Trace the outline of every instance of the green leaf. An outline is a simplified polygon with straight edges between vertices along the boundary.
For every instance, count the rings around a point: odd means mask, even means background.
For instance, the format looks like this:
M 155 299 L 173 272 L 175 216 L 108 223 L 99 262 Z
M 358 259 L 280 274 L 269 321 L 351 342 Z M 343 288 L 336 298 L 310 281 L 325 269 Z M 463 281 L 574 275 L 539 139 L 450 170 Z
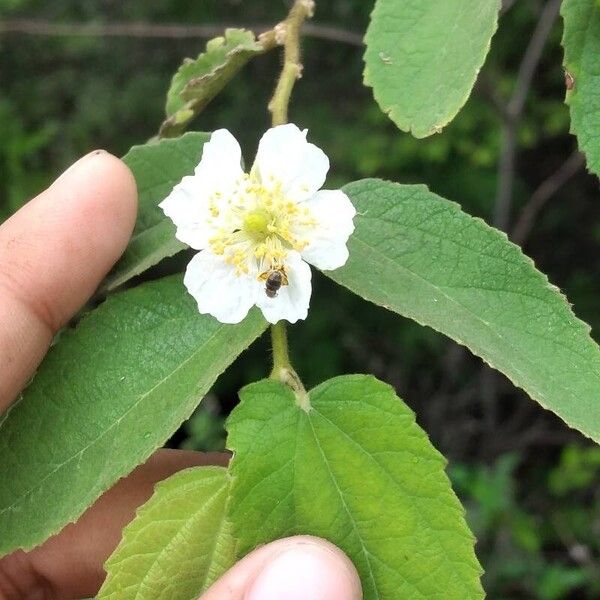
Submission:
M 136 518 L 124 529 L 122 541 L 104 566 L 108 576 L 98 595 L 98 600 L 194 600 L 234 563 L 235 543 L 226 514 L 229 489 L 229 479 L 226 469 L 219 467 L 199 467 L 182 471 L 158 484 L 152 498 L 138 510 Z
M 566 91 L 566 103 L 570 106 L 571 122 L 571 132 L 577 136 L 580 148 L 586 155 L 589 169 L 600 176 L 600 71 L 598 67 L 598 58 L 600 54 L 600 4 L 595 0 L 566 0 L 562 3 L 561 11 L 564 21 L 563 45 L 564 49 L 564 67 L 573 89 Z
M 311 408 L 307 413 L 296 405 L 292 391 L 277 382 L 265 381 L 247 386 L 241 393 L 242 402 L 231 415 L 228 422 L 230 448 L 235 452 L 230 468 L 232 483 L 230 518 L 242 553 L 260 544 L 284 536 L 302 533 L 321 536 L 338 545 L 352 559 L 361 577 L 365 600 L 438 598 L 464 600 L 484 597 L 479 580 L 481 571 L 473 550 L 474 539 L 465 523 L 463 510 L 444 472 L 445 460 L 431 445 L 425 433 L 416 425 L 412 411 L 396 396 L 392 388 L 370 376 L 354 375 L 331 379 L 310 392 Z
M 365 38 L 366 42 L 364 83 L 373 88 L 375 98 L 380 107 L 396 124 L 401 130 L 409 132 L 419 139 L 438 132 L 453 119 L 469 97 L 479 71 L 489 50 L 491 38 L 496 30 L 498 14 L 501 4 L 501 0 L 377 0 Z
M 185 290 L 180 276 L 172 276 L 113 296 L 81 322 L 77 329 L 65 331 L 57 344 L 51 349 L 32 382 L 0 424 L 0 479 L 11 484 L 0 486 L 0 555 L 17 548 L 31 548 L 75 519 L 111 485 L 143 461 L 168 438 L 192 412 L 218 376 L 265 328 L 265 320 L 255 310 L 238 326 L 223 325 L 211 317 L 198 314 L 194 301 Z
M 207 43 L 206 50 L 195 59 L 186 59 L 174 75 L 167 95 L 166 110 L 167 119 L 162 125 L 160 135 L 164 137 L 173 137 L 180 134 L 191 120 L 201 112 L 206 106 L 225 86 L 232 78 L 253 56 L 263 53 L 266 49 L 255 37 L 252 32 L 242 29 L 227 29 L 223 37 L 214 38 Z
M 357 208 L 356 229 L 349 243 L 350 258 L 343 268 L 326 274 L 364 298 L 441 332 L 467 347 L 493 367 L 502 372 L 543 406 L 555 412 L 568 424 L 600 442 L 600 350 L 589 336 L 589 326 L 576 318 L 565 298 L 515 245 L 508 241 L 505 234 L 462 212 L 459 206 L 429 192 L 425 186 L 401 185 L 373 179 L 351 183 L 343 189 Z
M 132 147 L 123 159 L 133 173 L 138 187 L 139 202 L 138 217 L 132 238 L 124 254 L 101 287 L 101 291 L 106 292 L 111 291 L 168 257 L 188 247 L 175 238 L 175 227 L 157 206 L 184 176 L 191 175 L 200 161 L 204 144 L 210 139 L 210 134 L 205 133 L 191 132 L 177 139 L 160 141 Z

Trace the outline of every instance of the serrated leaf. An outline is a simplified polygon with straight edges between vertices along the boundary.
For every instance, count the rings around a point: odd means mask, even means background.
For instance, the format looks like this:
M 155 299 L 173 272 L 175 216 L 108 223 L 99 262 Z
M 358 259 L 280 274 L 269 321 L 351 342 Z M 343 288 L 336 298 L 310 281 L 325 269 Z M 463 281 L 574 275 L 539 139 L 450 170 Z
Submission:
M 373 88 L 374 96 L 380 107 L 401 130 L 409 132 L 419 139 L 438 132 L 453 119 L 468 99 L 479 71 L 489 50 L 491 39 L 496 29 L 501 0 L 377 0 L 365 38 L 366 45 L 364 83 Z
M 182 471 L 158 484 L 151 499 L 138 510 L 136 517 L 124 530 L 122 540 L 105 565 L 107 578 L 98 595 L 98 600 L 194 600 L 234 563 L 235 543 L 226 513 L 229 490 L 229 477 L 226 469 L 219 467 L 199 467 Z
M 194 301 L 185 290 L 180 276 L 172 276 L 113 296 L 83 320 L 75 330 L 67 330 L 46 357 L 34 379 L 0 424 L 0 479 L 11 483 L 0 487 L 0 555 L 18 548 L 31 548 L 79 516 L 98 496 L 162 445 L 192 412 L 218 376 L 265 328 L 265 321 L 255 310 L 238 326 L 223 325 L 211 317 L 198 314 Z
M 174 75 L 167 95 L 166 110 L 167 116 L 171 116 L 185 106 L 186 101 L 194 98 L 194 90 L 199 93 L 201 89 L 235 71 L 241 67 L 254 54 L 263 52 L 262 46 L 257 42 L 253 33 L 243 29 L 226 29 L 224 36 L 217 37 L 208 41 L 205 52 L 201 53 L 196 59 L 186 59 Z
M 173 137 L 181 133 L 189 121 L 199 114 L 205 107 L 223 88 L 231 79 L 253 56 L 263 53 L 266 48 L 258 42 L 252 32 L 242 29 L 227 29 L 223 37 L 214 38 L 207 43 L 206 50 L 195 59 L 186 59 L 174 75 L 167 95 L 166 108 L 167 120 L 162 124 L 160 136 L 165 137 Z
M 243 554 L 261 543 L 284 536 L 302 533 L 321 536 L 338 545 L 352 559 L 361 577 L 365 600 L 395 600 L 399 598 L 460 600 L 484 597 L 479 578 L 481 571 L 473 550 L 474 539 L 465 523 L 463 510 L 444 472 L 445 460 L 431 445 L 425 433 L 416 425 L 412 411 L 396 396 L 392 388 L 370 376 L 354 375 L 332 379 L 310 392 L 311 408 L 307 413 L 296 405 L 291 391 L 275 381 L 265 381 L 247 386 L 241 393 L 242 402 L 228 419 L 229 446 L 235 453 L 230 468 L 232 484 L 230 517 Z
M 600 71 L 598 67 L 598 58 L 600 54 L 600 4 L 595 0 L 565 0 L 561 7 L 561 14 L 564 20 L 564 31 L 562 44 L 564 48 L 564 66 L 572 88 L 566 92 L 566 103 L 570 106 L 571 122 L 571 132 L 577 136 L 580 149 L 586 154 L 588 168 L 600 177 Z
M 459 206 L 432 193 L 423 185 L 402 185 L 372 179 L 352 183 L 343 188 L 357 208 L 356 229 L 349 243 L 350 257 L 344 268 L 325 274 L 364 298 L 441 332 L 469 348 L 472 352 L 503 373 L 543 406 L 555 412 L 568 424 L 600 442 L 600 350 L 590 337 L 589 326 L 576 318 L 565 298 L 534 265 L 505 235 L 461 211 Z
M 177 139 L 160 141 L 132 147 L 123 159 L 134 175 L 138 189 L 138 216 L 132 238 L 123 256 L 108 276 L 101 287 L 101 292 L 109 292 L 168 257 L 188 247 L 175 238 L 175 228 L 171 221 L 165 217 L 158 205 L 184 176 L 191 175 L 200 161 L 204 144 L 211 138 L 209 133 L 190 132 Z

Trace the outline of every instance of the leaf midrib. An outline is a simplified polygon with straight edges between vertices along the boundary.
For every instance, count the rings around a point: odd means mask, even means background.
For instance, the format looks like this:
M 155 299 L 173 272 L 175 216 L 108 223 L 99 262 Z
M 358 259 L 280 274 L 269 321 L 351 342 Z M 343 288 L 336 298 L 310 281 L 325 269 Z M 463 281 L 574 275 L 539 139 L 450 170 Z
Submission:
M 344 496 L 332 471 L 326 456 L 321 446 L 312 422 L 310 413 L 305 413 L 308 422 L 310 426 L 313 437 L 329 476 L 337 492 L 345 512 L 360 543 L 362 553 L 367 563 L 369 575 L 375 593 L 378 600 L 382 600 L 376 583 L 370 559 L 370 553 L 368 552 L 356 523 L 346 503 Z
M 423 282 L 433 290 L 437 292 L 441 295 L 451 304 L 457 305 L 487 329 L 498 339 L 503 341 L 503 337 L 493 329 L 490 328 L 487 322 L 469 308 L 450 296 L 440 287 L 424 277 L 398 262 L 397 262 L 363 240 L 355 236 L 354 242 L 361 244 L 378 256 L 381 262 L 391 263 L 393 267 L 401 269 L 415 278 Z M 432 327 L 433 326 L 423 321 L 419 321 L 417 317 L 411 317 L 420 323 Z M 515 371 L 519 372 L 516 366 Z
M 223 533 L 226 523 L 228 523 L 227 510 L 227 505 L 229 502 L 229 497 L 227 497 L 224 502 L 225 505 L 222 512 L 220 521 L 215 533 L 214 540 L 207 558 L 207 565 L 200 589 L 202 593 L 205 589 L 211 573 L 211 567 L 214 566 L 216 550 L 220 539 Z M 226 479 L 223 487 L 229 488 L 229 485 Z M 215 496 L 223 492 L 223 488 L 221 488 Z
M 204 504 L 189 517 L 185 519 L 166 545 L 159 551 L 144 575 L 141 580 L 135 583 L 137 590 L 133 600 L 138 600 L 143 599 L 142 593 L 144 584 L 153 573 L 159 562 L 172 547 L 178 542 L 182 531 L 186 530 L 194 524 L 197 519 L 203 518 L 218 501 L 218 496 L 223 492 L 223 488 L 221 486 L 209 499 L 205 499 Z M 210 555 L 211 558 L 207 557 L 207 565 L 209 564 L 216 547 L 216 535 Z M 220 531 L 223 522 L 222 518 L 219 525 L 216 530 Z M 205 482 L 201 482 L 200 488 L 205 487 Z M 208 574 L 208 569 L 207 568 L 204 579 L 205 581 Z
M 365 456 L 371 462 L 382 472 L 394 488 L 395 487 L 405 498 L 411 498 L 405 492 L 400 485 L 386 467 L 381 463 L 370 453 L 354 438 L 321 412 L 315 409 L 319 416 L 330 425 L 333 429 L 337 431 Z M 466 533 L 465 537 L 474 545 L 475 541 L 474 536 L 464 531 L 459 531 L 455 529 L 446 529 L 445 531 L 457 534 Z M 420 515 L 422 523 L 426 522 L 420 510 L 418 502 L 413 502 L 416 512 Z M 451 488 L 450 483 L 445 474 L 444 469 L 440 466 L 439 470 L 447 481 L 449 491 Z M 457 507 L 459 506 L 457 497 L 453 496 L 453 498 L 456 502 Z M 462 510 L 461 515 L 464 519 L 464 510 Z M 441 550 L 445 553 L 445 549 L 440 545 Z M 413 420 L 411 427 L 416 424 Z M 455 562 L 451 558 L 449 562 Z M 445 505 L 448 507 L 449 503 Z
M 451 304 L 458 306 L 470 315 L 497 339 L 507 344 L 516 355 L 531 368 L 534 364 L 530 358 L 520 352 L 518 348 L 511 343 L 509 338 L 505 338 L 493 329 L 487 322 L 465 305 L 446 293 L 443 289 L 421 275 L 389 257 L 359 237 L 355 236 L 354 242 L 362 245 L 377 255 L 380 262 L 390 263 L 392 267 L 400 269 L 423 282 L 433 290 L 439 293 Z M 537 391 L 537 385 L 519 369 L 515 362 L 508 360 L 511 367 L 520 378 Z M 474 350 L 471 345 L 468 345 L 460 340 L 456 340 L 466 346 L 496 369 L 494 364 L 488 360 L 490 355 L 485 356 L 485 353 Z M 563 385 L 561 380 L 553 379 L 558 387 L 572 399 L 572 391 Z M 412 315 L 411 318 L 424 325 L 437 329 L 438 328 Z M 521 383 L 511 374 L 505 373 L 517 386 L 522 387 Z M 541 405 L 546 407 L 545 401 L 535 398 Z M 593 369 L 592 372 L 596 379 L 600 379 L 599 375 Z M 545 399 L 545 395 L 538 391 L 538 395 Z M 571 367 L 578 367 L 571 362 Z M 437 330 L 447 335 L 443 331 Z M 571 354 L 573 351 L 568 349 Z M 395 308 L 394 312 L 398 312 Z

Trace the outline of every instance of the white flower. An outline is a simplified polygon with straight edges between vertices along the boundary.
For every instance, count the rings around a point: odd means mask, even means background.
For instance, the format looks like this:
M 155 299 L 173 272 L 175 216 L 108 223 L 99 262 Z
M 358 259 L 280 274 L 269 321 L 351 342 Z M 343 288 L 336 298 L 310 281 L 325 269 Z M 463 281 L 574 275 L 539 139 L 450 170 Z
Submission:
M 239 323 L 254 304 L 258 306 L 271 324 L 283 319 L 292 323 L 306 318 L 311 294 L 311 272 L 309 263 L 320 269 L 332 270 L 344 265 L 348 257 L 347 241 L 354 228 L 355 209 L 346 195 L 340 190 L 320 190 L 329 168 L 329 160 L 322 150 L 306 141 L 306 133 L 292 123 L 267 130 L 260 141 L 255 161 L 250 173 L 244 173 L 241 167 L 241 151 L 238 143 L 229 131 L 222 129 L 214 132 L 204 147 L 202 158 L 193 175 L 184 177 L 160 206 L 177 227 L 176 238 L 200 251 L 187 266 L 184 283 L 197 302 L 200 313 L 212 315 L 224 323 Z

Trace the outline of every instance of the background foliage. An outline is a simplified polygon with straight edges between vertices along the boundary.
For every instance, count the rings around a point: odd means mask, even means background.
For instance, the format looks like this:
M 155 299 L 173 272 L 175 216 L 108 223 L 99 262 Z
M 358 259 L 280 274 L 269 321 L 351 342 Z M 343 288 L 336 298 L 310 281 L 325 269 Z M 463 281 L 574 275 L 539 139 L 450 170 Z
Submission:
M 365 370 L 390 383 L 409 404 L 436 447 L 449 458 L 455 487 L 468 507 L 470 523 L 479 541 L 477 551 L 486 572 L 483 582 L 490 598 L 593 598 L 600 594 L 600 451 L 475 358 L 449 340 L 358 299 L 317 275 L 312 314 L 303 327 L 291 330 L 296 366 L 309 387 L 337 374 Z M 305 44 L 305 75 L 296 91 L 291 110 L 293 121 L 310 129 L 315 142 L 326 150 L 334 167 L 329 184 L 336 185 L 374 175 L 406 183 L 425 182 L 434 192 L 461 203 L 466 211 L 515 233 L 541 270 L 569 296 L 577 315 L 599 330 L 600 208 L 597 178 L 587 175 L 574 150 L 564 98 L 560 21 L 555 21 L 514 131 L 516 144 L 515 186 L 507 210 L 507 122 L 502 110 L 513 92 L 526 49 L 536 27 L 556 1 L 518 0 L 507 5 L 473 98 L 444 133 L 421 141 L 399 132 L 374 103 L 369 89 L 362 87 L 362 49 L 350 35 L 344 43 L 309 36 Z M 172 74 L 184 56 L 195 56 L 204 48 L 205 38 L 75 36 L 28 35 L 7 31 L 0 35 L 0 219 L 7 216 L 81 154 L 101 146 L 119 155 L 155 134 L 164 116 L 164 98 Z M 40 20 L 64 23 L 163 23 L 267 25 L 285 15 L 287 6 L 283 0 L 212 0 L 197 4 L 174 0 L 127 3 L 112 0 L 53 0 L 0 0 L 0 20 Z M 251 158 L 257 138 L 270 124 L 265 106 L 273 88 L 278 58 L 271 54 L 255 60 L 194 124 L 198 131 L 226 127 L 234 131 Z M 237 401 L 238 388 L 265 375 L 265 341 L 243 356 L 236 370 L 221 378 L 210 398 L 170 443 L 175 446 L 214 448 L 222 446 L 222 419 Z M 347 32 L 364 32 L 371 4 L 362 0 L 321 2 L 314 23 L 335 26 Z M 570 175 L 568 182 L 549 196 L 542 189 L 560 168 Z M 545 205 L 528 223 L 526 218 L 535 203 Z M 161 266 L 162 271 L 172 269 L 181 256 Z

